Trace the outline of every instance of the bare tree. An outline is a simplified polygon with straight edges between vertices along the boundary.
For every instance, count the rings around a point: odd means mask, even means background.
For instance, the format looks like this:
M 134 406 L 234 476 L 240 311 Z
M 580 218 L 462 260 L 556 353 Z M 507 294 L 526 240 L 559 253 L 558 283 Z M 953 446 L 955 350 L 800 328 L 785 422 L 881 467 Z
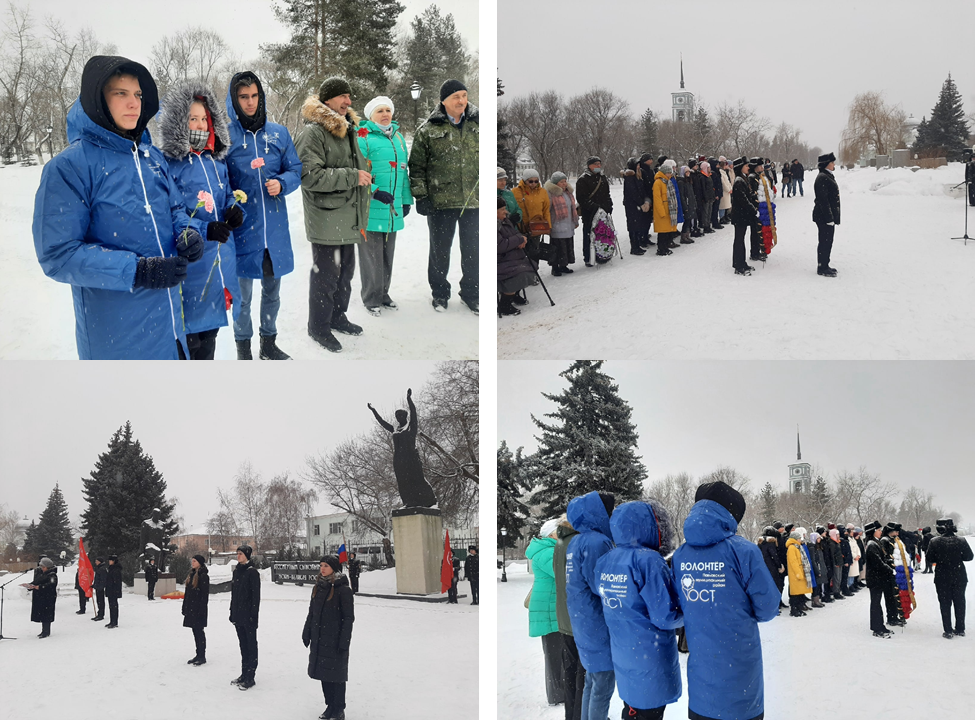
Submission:
M 625 158 L 632 150 L 626 147 L 626 137 L 625 128 L 633 126 L 633 120 L 629 113 L 629 103 L 624 99 L 617 96 L 608 89 L 596 87 L 570 100 L 568 104 L 568 113 L 573 119 L 582 156 L 594 155 L 610 159 L 614 164 L 608 168 L 609 174 L 613 175 L 625 167 Z
M 275 477 L 266 485 L 265 504 L 266 508 L 265 533 L 268 541 L 273 547 L 293 549 L 297 546 L 299 540 L 305 540 L 307 533 L 305 518 L 311 515 L 313 503 L 318 500 L 318 495 L 314 490 L 304 487 L 298 480 L 289 479 L 286 473 Z
M 661 480 L 655 481 L 645 488 L 644 499 L 652 498 L 661 502 L 669 512 L 673 520 L 677 541 L 675 545 L 684 541 L 683 525 L 694 503 L 694 497 L 697 485 L 689 474 L 685 472 L 670 474 Z
M 227 45 L 219 34 L 209 29 L 191 27 L 180 31 L 157 42 L 150 51 L 150 60 L 154 78 L 162 95 L 173 86 L 191 79 L 198 80 L 209 86 L 215 80 L 222 63 L 228 52 Z
M 529 151 L 532 159 L 537 163 L 541 177 L 547 177 L 562 164 L 562 151 L 571 137 L 566 121 L 564 104 L 561 95 L 553 91 L 543 93 L 533 92 L 526 97 L 514 99 L 506 108 L 509 129 L 518 147 L 523 147 Z
M 211 547 L 215 540 L 219 543 L 219 552 L 228 552 L 228 541 L 236 543 L 237 539 L 241 537 L 241 533 L 233 514 L 225 509 L 223 509 L 209 516 L 207 524 L 207 530 L 210 535 Z
M 13 510 L 7 510 L 6 505 L 0 504 L 0 548 L 4 548 L 9 545 L 16 545 L 19 539 L 17 527 L 19 516 L 17 512 Z
M 849 163 L 855 162 L 871 150 L 880 155 L 887 155 L 899 147 L 904 147 L 906 115 L 899 105 L 891 106 L 884 101 L 883 92 L 866 92 L 857 95 L 850 106 L 847 126 L 843 131 L 840 146 L 840 162 Z
M 249 460 L 241 463 L 234 479 L 234 486 L 230 490 L 218 489 L 218 498 L 222 511 L 229 513 L 232 517 L 235 525 L 253 538 L 256 551 L 265 544 L 266 534 L 265 524 L 267 516 L 266 493 L 266 486 L 261 480 L 260 474 L 255 471 Z
M 756 154 L 762 151 L 762 146 L 768 142 L 764 134 L 771 126 L 770 120 L 760 116 L 755 110 L 746 106 L 743 100 L 739 100 L 735 106 L 725 102 L 715 109 L 714 118 L 713 138 L 716 146 L 724 148 L 734 147 L 736 156 L 748 153 Z
M 19 9 L 12 1 L 8 6 L 7 16 L 0 37 L 0 88 L 3 92 L 3 101 L 0 105 L 0 140 L 3 144 L 0 153 L 5 160 L 10 160 L 15 153 L 23 160 L 30 154 L 27 143 L 33 121 L 31 100 L 39 90 L 39 70 L 38 47 L 33 20 L 28 9 Z
M 871 520 L 878 519 L 882 520 L 892 518 L 897 511 L 891 501 L 896 496 L 897 488 L 893 483 L 884 483 L 878 475 L 872 474 L 862 465 L 855 474 L 844 470 L 837 477 L 837 496 L 845 503 L 841 510 L 846 514 L 854 514 L 860 527 Z

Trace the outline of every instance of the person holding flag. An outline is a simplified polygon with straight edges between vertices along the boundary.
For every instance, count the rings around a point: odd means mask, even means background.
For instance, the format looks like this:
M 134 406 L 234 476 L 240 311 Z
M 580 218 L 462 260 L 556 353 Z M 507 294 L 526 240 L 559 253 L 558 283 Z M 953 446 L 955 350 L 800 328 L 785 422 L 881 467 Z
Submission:
M 86 610 L 88 599 L 92 597 L 92 582 L 94 578 L 94 571 L 84 548 L 83 538 L 79 538 L 79 558 L 78 569 L 76 572 L 75 589 L 79 592 L 79 610 L 76 614 L 86 614 Z
M 340 545 L 338 553 L 339 560 L 341 564 L 346 564 L 348 561 L 348 555 L 346 547 L 346 542 L 343 536 L 343 543 Z
M 103 557 L 96 557 L 92 587 L 95 593 L 96 605 L 96 615 L 91 619 L 94 621 L 100 621 L 104 619 L 105 611 L 105 592 L 108 576 L 108 570 Z
M 441 570 L 441 593 L 448 592 L 448 603 L 453 604 L 457 604 L 457 582 L 456 567 L 460 564 L 455 565 L 454 558 L 450 544 L 449 537 L 449 531 L 446 530 L 444 552 Z
M 359 589 L 359 579 L 361 572 L 362 563 L 357 558 L 355 552 L 349 552 L 348 573 L 353 593 L 358 593 Z

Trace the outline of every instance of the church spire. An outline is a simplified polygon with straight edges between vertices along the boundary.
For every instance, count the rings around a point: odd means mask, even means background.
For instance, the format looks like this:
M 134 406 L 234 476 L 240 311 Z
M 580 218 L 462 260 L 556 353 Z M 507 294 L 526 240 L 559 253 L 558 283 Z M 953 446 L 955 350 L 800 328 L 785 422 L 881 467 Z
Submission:
M 797 461 L 801 461 L 801 450 L 799 434 L 799 428 L 797 423 Z
M 681 73 L 680 88 L 683 89 L 685 88 L 683 72 L 682 56 L 681 52 L 680 59 L 680 71 Z

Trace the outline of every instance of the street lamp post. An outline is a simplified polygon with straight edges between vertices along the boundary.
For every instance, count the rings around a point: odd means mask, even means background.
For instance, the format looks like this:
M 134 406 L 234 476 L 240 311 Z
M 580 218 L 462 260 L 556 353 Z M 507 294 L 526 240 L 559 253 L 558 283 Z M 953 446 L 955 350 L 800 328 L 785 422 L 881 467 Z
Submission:
M 49 124 L 46 129 L 48 145 L 49 149 L 49 155 L 53 160 L 53 145 L 52 143 L 53 125 Z
M 418 126 L 418 112 L 417 105 L 422 89 L 418 82 L 415 80 L 410 89 L 411 95 L 414 102 L 414 131 Z
M 506 528 L 501 528 L 502 542 L 503 559 L 502 566 L 502 575 L 501 582 L 507 582 L 506 571 L 506 538 L 507 532 Z

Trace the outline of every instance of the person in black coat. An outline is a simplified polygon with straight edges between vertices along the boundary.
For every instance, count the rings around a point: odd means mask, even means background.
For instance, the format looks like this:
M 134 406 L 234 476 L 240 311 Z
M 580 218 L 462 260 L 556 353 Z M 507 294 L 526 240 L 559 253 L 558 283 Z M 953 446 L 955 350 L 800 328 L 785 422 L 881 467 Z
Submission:
M 925 566 L 922 574 L 929 574 L 933 572 L 930 561 L 927 555 L 930 541 L 933 539 L 933 535 L 930 526 L 922 528 L 921 550 L 925 553 Z
M 355 552 L 351 552 L 349 555 L 348 568 L 348 574 L 351 585 L 352 593 L 359 593 L 359 579 L 362 569 L 362 562 L 358 560 Z
M 192 629 L 196 648 L 196 655 L 186 663 L 198 666 L 206 663 L 206 638 L 204 629 L 207 625 L 208 616 L 209 576 L 205 558 L 198 554 L 191 559 L 191 570 L 184 583 L 184 594 L 182 606 L 183 626 Z
M 965 174 L 965 179 L 967 183 L 969 204 L 975 207 L 975 156 L 970 155 L 966 163 Z
M 75 614 L 86 614 L 86 612 L 88 597 L 84 589 L 80 584 L 80 568 L 76 570 L 75 583 L 75 588 L 78 592 L 79 600 L 79 610 Z
M 108 572 L 108 568 L 103 557 L 97 557 L 95 562 L 93 583 L 92 587 L 95 594 L 96 604 L 96 614 L 91 621 L 100 621 L 104 619 L 105 609 L 105 589 L 107 584 Z
M 944 632 L 943 637 L 950 639 L 954 636 L 965 637 L 965 628 L 967 573 L 964 563 L 975 559 L 971 545 L 966 539 L 957 537 L 953 520 L 949 518 L 936 521 L 940 537 L 931 539 L 928 549 L 929 562 L 935 566 L 935 584 L 941 611 Z M 953 628 L 951 621 L 951 609 L 953 604 L 955 613 L 955 623 Z
M 884 553 L 885 561 L 894 573 L 890 577 L 889 583 L 884 593 L 887 616 L 887 625 L 904 626 L 907 622 L 900 617 L 902 610 L 899 598 L 899 591 L 896 584 L 895 564 L 893 556 L 895 545 L 893 538 L 900 528 L 900 524 L 891 522 L 885 525 L 881 530 L 880 545 Z
M 781 197 L 785 198 L 786 197 L 795 194 L 792 184 L 792 167 L 790 162 L 786 161 L 781 167 L 782 187 L 782 193 Z
M 639 168 L 638 158 L 632 157 L 628 159 L 626 168 L 620 173 L 623 183 L 623 203 L 626 216 L 628 234 L 630 241 L 630 253 L 634 255 L 645 255 L 643 245 L 652 217 L 649 212 L 650 202 L 645 193 L 645 185 L 642 173 Z
M 458 576 L 460 567 L 460 563 L 459 559 L 455 557 L 451 550 L 450 559 L 450 563 L 452 570 L 451 586 L 448 590 L 448 598 L 447 602 L 451 604 L 458 604 L 458 592 L 457 588 L 458 584 Z
M 237 564 L 233 571 L 229 620 L 235 627 L 238 638 L 241 655 L 241 676 L 231 682 L 244 691 L 255 685 L 255 675 L 258 664 L 258 651 L 257 634 L 260 604 L 260 573 L 251 561 L 252 549 L 249 545 L 242 545 L 237 548 Z
M 344 720 L 345 714 L 349 656 L 354 620 L 354 596 L 346 576 L 341 573 L 341 564 L 337 556 L 325 556 L 320 561 L 320 574 L 313 589 L 307 617 L 302 631 L 302 642 L 309 651 L 308 676 L 320 680 L 327 710 L 319 717 Z
M 853 561 L 853 554 L 849 543 L 850 539 L 847 530 L 843 525 L 837 526 L 840 536 L 840 547 L 842 559 L 842 566 L 840 588 L 842 595 L 846 597 L 851 597 L 854 593 L 848 588 L 849 571 Z
M 835 154 L 819 155 L 819 173 L 814 183 L 815 199 L 812 219 L 817 224 L 818 236 L 817 261 L 818 265 L 817 274 L 826 277 L 836 277 L 837 271 L 829 265 L 835 230 L 835 226 L 840 225 L 840 202 L 838 185 L 832 173 L 835 168 Z
M 681 229 L 680 245 L 692 244 L 696 241 L 692 239 L 702 235 L 697 225 L 698 221 L 698 214 L 697 201 L 694 191 L 693 170 L 689 165 L 684 165 L 680 170 L 676 178 L 677 182 L 677 187 L 680 193 L 680 202 L 683 209 L 684 222 Z
M 111 555 L 109 558 L 109 563 L 106 581 L 106 589 L 105 593 L 108 599 L 110 615 L 110 622 L 105 627 L 109 629 L 118 628 L 119 608 L 118 602 L 122 595 L 122 567 L 119 563 L 117 555 Z
M 37 638 L 46 638 L 50 636 L 51 625 L 55 618 L 55 608 L 57 597 L 57 575 L 55 563 L 50 558 L 44 557 L 39 562 L 40 567 L 35 573 L 31 583 L 23 586 L 33 593 L 32 598 L 31 621 L 41 623 L 42 631 Z
M 591 241 L 590 236 L 593 218 L 598 210 L 602 209 L 608 214 L 612 213 L 613 206 L 608 179 L 602 175 L 601 159 L 595 155 L 587 159 L 587 171 L 578 178 L 576 185 L 576 199 L 578 204 L 583 226 L 583 253 L 585 264 L 592 267 L 590 251 Z
M 761 202 L 766 202 L 766 198 L 762 180 L 765 170 L 764 159 L 760 157 L 753 157 L 748 161 L 752 171 L 748 176 L 749 185 L 754 197 L 757 208 Z M 751 228 L 750 237 L 750 247 L 749 258 L 754 261 L 762 261 L 766 259 L 760 214 L 756 213 L 756 219 Z M 771 216 L 771 206 L 769 212 Z
M 479 605 L 479 560 L 477 554 L 477 547 L 473 545 L 468 547 L 468 554 L 464 564 L 464 573 L 470 584 L 472 600 L 472 605 Z
M 780 563 L 777 547 L 779 536 L 778 532 L 771 526 L 764 528 L 763 537 L 759 539 L 759 545 L 764 561 L 781 596 L 784 589 L 784 566 Z
M 148 591 L 147 596 L 150 601 L 154 600 L 154 589 L 155 585 L 158 580 L 158 569 L 153 558 L 151 558 L 145 568 L 145 579 L 147 583 Z
M 733 249 L 733 266 L 735 270 L 735 274 L 748 276 L 754 268 L 746 263 L 745 252 L 745 234 L 758 222 L 759 214 L 757 197 L 752 190 L 748 180 L 750 165 L 744 156 L 734 161 L 733 165 L 735 176 L 732 192 L 731 220 L 735 230 Z M 783 546 L 788 534 L 782 540 Z
M 891 636 L 891 631 L 883 624 L 883 610 L 881 602 L 890 584 L 894 579 L 894 570 L 886 561 L 885 554 L 880 543 L 881 526 L 878 520 L 865 525 L 864 533 L 868 540 L 866 544 L 864 557 L 866 569 L 866 584 L 870 592 L 871 599 L 870 614 L 870 627 L 876 637 L 886 638 Z
M 643 191 L 645 196 L 650 204 L 648 215 L 647 228 L 643 240 L 642 248 L 646 249 L 655 244 L 652 239 L 652 235 L 650 231 L 652 227 L 653 207 L 653 187 L 655 180 L 656 169 L 654 167 L 654 157 L 649 153 L 645 153 L 639 157 L 639 167 L 644 188 Z
M 792 191 L 793 197 L 795 194 L 795 187 L 797 183 L 798 185 L 799 192 L 802 197 L 803 193 L 804 167 L 797 159 L 794 159 L 791 166 L 793 184 Z

